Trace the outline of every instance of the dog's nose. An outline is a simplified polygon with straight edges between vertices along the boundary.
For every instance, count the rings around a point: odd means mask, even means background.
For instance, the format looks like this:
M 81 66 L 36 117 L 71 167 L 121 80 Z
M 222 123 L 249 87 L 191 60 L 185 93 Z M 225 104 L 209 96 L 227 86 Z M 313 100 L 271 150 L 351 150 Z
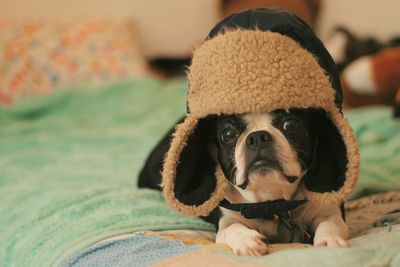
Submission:
M 265 148 L 267 145 L 272 139 L 272 138 L 271 134 L 265 131 L 258 131 L 250 134 L 248 136 L 246 140 L 246 146 L 250 149 L 256 150 L 257 149 Z

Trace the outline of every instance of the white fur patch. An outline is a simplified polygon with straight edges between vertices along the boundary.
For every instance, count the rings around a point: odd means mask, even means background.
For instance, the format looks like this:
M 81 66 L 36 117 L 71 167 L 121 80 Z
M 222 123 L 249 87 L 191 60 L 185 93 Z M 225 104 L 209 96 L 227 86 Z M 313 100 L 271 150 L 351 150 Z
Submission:
M 314 246 L 321 247 L 347 247 L 347 242 L 345 241 L 345 237 L 349 234 L 345 234 L 347 229 L 340 229 L 338 225 L 333 222 L 329 221 L 325 221 L 321 223 L 320 224 L 315 233 L 314 242 Z
M 235 152 L 235 161 L 237 169 L 235 182 L 237 186 L 241 185 L 245 183 L 246 175 L 246 159 L 245 155 L 246 147 L 246 140 L 249 134 L 258 131 L 266 131 L 271 134 L 277 155 L 278 160 L 282 167 L 285 175 L 294 176 L 300 178 L 302 174 L 300 165 L 297 159 L 297 155 L 293 150 L 284 135 L 272 125 L 272 116 L 268 113 L 254 113 L 244 115 L 243 118 L 246 122 L 247 126 L 245 131 L 241 135 L 236 143 Z M 281 198 L 290 199 L 297 187 L 298 181 L 292 184 L 288 182 L 284 175 L 280 172 L 274 170 L 267 173 L 268 179 L 264 175 L 255 173 L 249 175 L 248 185 L 245 190 L 238 189 L 250 202 L 277 199 Z
M 267 254 L 268 248 L 264 241 L 265 237 L 256 230 L 250 229 L 243 225 L 244 224 L 235 223 L 224 229 L 224 233 L 220 232 L 218 233 L 216 239 L 216 243 L 223 243 L 229 246 L 233 251 L 236 255 L 243 256 L 259 256 Z

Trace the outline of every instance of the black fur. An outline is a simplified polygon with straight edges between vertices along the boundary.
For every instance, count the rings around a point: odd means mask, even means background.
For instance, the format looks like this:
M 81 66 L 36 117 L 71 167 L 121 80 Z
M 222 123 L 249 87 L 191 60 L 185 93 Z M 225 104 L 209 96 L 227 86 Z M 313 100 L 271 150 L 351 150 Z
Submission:
M 221 116 L 216 119 L 216 127 L 215 132 L 216 138 L 216 142 L 218 149 L 218 159 L 222 170 L 226 178 L 232 183 L 234 183 L 235 175 L 236 168 L 233 155 L 234 155 L 237 140 L 246 128 L 245 121 L 239 116 L 233 115 L 228 116 Z M 229 128 L 236 132 L 236 135 L 232 142 L 227 143 L 222 140 L 222 134 L 224 130 Z

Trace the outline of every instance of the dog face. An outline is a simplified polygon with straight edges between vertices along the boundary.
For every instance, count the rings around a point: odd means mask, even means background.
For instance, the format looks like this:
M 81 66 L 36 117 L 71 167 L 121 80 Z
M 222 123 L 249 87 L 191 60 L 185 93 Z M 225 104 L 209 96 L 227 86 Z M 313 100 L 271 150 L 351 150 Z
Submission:
M 301 179 L 310 163 L 314 144 L 314 134 L 310 125 L 310 116 L 305 110 L 292 110 L 288 112 L 283 110 L 277 110 L 269 113 L 250 113 L 241 115 L 221 116 L 216 119 L 216 135 L 218 151 L 218 161 L 225 175 L 233 186 L 239 190 L 246 199 L 255 201 L 276 199 L 280 198 L 289 199 L 296 189 Z

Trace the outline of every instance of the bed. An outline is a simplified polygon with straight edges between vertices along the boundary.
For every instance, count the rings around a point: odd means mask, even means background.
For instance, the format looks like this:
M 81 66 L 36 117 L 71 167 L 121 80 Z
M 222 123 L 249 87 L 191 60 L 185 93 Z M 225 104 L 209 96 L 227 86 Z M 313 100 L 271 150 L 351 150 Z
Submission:
M 208 265 L 233 266 L 400 266 L 400 190 L 400 138 L 400 124 L 392 118 L 390 109 L 383 107 L 369 107 L 346 112 L 358 138 L 362 156 L 360 181 L 351 201 L 347 203 L 347 220 L 351 228 L 352 236 L 349 249 L 315 249 L 298 244 L 273 246 L 271 255 L 256 258 L 235 256 L 227 247 L 214 244 L 214 227 L 200 219 L 187 217 L 171 210 L 166 205 L 160 192 L 136 188 L 136 178 L 147 155 L 157 141 L 184 112 L 187 82 L 184 78 L 162 81 L 149 77 L 133 80 L 121 80 L 107 86 L 96 86 L 95 90 L 63 90 L 45 97 L 26 99 L 8 107 L 0 107 L 0 266 L 204 266 Z

